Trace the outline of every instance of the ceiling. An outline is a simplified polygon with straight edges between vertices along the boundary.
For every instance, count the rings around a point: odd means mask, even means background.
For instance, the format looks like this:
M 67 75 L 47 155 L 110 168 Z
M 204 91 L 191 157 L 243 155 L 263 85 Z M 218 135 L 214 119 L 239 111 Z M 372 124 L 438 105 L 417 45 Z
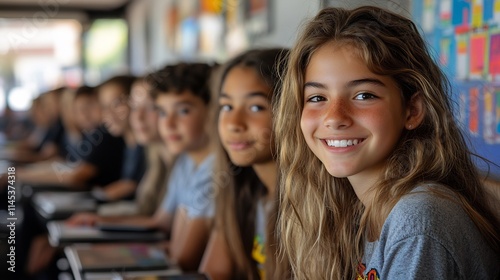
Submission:
M 111 10 L 119 8 L 131 1 L 129 0 L 0 0 L 0 9 L 2 10 L 9 7 L 14 8 L 30 9 L 30 10 L 34 11 L 37 9 L 43 9 L 43 6 L 50 7 L 55 7 L 56 4 L 61 10 L 65 10 L 69 9 L 74 10 Z

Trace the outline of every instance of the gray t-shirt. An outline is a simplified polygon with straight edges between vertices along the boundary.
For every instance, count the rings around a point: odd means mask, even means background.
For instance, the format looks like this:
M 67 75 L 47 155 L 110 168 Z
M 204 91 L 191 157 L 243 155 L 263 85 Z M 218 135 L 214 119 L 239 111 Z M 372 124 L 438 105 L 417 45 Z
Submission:
M 495 279 L 500 279 L 500 256 L 495 254 L 478 230 L 473 222 L 460 205 L 448 199 L 431 194 L 426 186 L 417 188 L 410 194 L 403 197 L 395 206 L 390 213 L 383 226 L 379 240 L 367 243 L 365 247 L 365 256 L 359 270 L 365 272 L 358 279 L 388 280 L 397 279 Z
M 186 208 L 188 217 L 193 218 L 214 217 L 214 201 L 213 194 L 212 173 L 213 169 L 214 155 L 210 155 L 201 163 L 197 167 L 193 160 L 186 154 L 183 154 L 178 157 L 171 172 L 167 187 L 168 191 L 163 201 L 162 206 L 165 211 L 174 215 L 176 210 L 180 207 Z

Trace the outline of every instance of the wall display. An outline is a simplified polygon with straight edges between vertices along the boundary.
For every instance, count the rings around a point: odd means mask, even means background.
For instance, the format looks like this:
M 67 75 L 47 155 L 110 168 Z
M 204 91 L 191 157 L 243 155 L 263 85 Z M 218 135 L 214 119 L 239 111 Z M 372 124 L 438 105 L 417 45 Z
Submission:
M 246 14 L 246 27 L 251 36 L 265 34 L 269 32 L 271 28 L 270 8 L 270 4 L 271 0 L 245 0 L 246 6 L 245 10 Z
M 479 155 L 500 166 L 500 10 L 500 0 L 425 0 L 423 1 L 413 1 L 412 13 L 413 17 L 422 30 L 432 52 L 437 52 L 436 58 L 440 65 L 451 81 L 456 108 L 456 117 L 472 146 L 472 150 Z M 500 177 L 500 168 L 493 165 L 488 166 L 478 161 L 480 168 L 485 169 L 491 168 L 492 172 Z M 439 14 L 439 21 L 435 23 L 427 22 L 431 15 Z
M 229 57 L 241 52 L 248 48 L 252 39 L 267 34 L 271 31 L 271 0 L 169 0 L 167 5 L 163 5 L 165 10 L 162 18 L 163 46 L 166 52 L 171 53 L 178 59 L 187 60 L 222 61 Z M 157 20 L 151 18 L 152 23 L 156 24 Z

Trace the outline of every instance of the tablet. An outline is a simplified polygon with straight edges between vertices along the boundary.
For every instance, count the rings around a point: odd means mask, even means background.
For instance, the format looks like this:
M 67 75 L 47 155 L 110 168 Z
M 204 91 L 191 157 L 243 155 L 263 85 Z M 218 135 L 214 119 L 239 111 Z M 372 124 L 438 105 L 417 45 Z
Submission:
M 78 244 L 69 246 L 65 248 L 65 252 L 72 269 L 81 273 L 92 272 L 115 272 L 165 270 L 169 268 L 169 262 L 162 248 L 156 246 L 151 244 L 137 243 L 131 243 L 123 244 L 111 243 L 109 244 Z

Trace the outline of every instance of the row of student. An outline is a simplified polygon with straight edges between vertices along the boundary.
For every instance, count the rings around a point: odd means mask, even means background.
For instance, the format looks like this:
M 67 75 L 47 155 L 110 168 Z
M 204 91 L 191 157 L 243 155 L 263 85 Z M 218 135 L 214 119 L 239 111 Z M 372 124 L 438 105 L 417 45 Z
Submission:
M 500 274 L 500 229 L 498 217 L 493 214 L 493 204 L 472 161 L 470 152 L 453 116 L 448 82 L 430 55 L 416 27 L 410 20 L 379 8 L 362 7 L 352 10 L 333 8 L 324 9 L 308 23 L 290 53 L 283 50 L 249 51 L 222 66 L 215 92 L 215 99 L 211 100 L 209 81 L 210 67 L 202 64 L 180 64 L 167 67 L 154 75 L 151 93 L 159 115 L 158 129 L 168 151 L 178 157 L 169 176 L 167 196 L 151 219 L 145 217 L 125 218 L 126 222 L 152 223 L 170 231 L 169 255 L 187 270 L 199 269 L 215 279 L 284 279 L 496 279 Z M 217 135 L 210 135 L 210 101 L 216 108 Z M 70 219 L 75 223 L 84 223 L 87 218 L 98 220 L 103 218 L 81 214 Z M 210 231 L 210 218 L 213 212 L 211 197 L 215 196 L 215 225 Z
M 191 187 L 199 187 L 200 182 L 210 187 L 211 160 L 207 159 L 203 169 L 199 168 L 196 174 L 191 174 L 193 167 L 203 161 L 210 151 L 206 128 L 204 128 L 208 111 L 208 103 L 210 99 L 209 81 L 211 66 L 204 64 L 181 64 L 173 66 L 169 66 L 158 72 L 137 81 L 137 86 L 132 88 L 130 96 L 124 96 L 120 94 L 110 96 L 106 86 L 100 86 L 98 90 L 99 104 L 104 108 L 109 104 L 120 102 L 121 106 L 111 113 L 118 120 L 110 123 L 110 119 L 103 119 L 108 125 L 110 131 L 118 135 L 120 123 L 130 121 L 130 125 L 138 142 L 147 147 L 148 169 L 143 179 L 140 183 L 137 195 L 138 204 L 148 210 L 134 212 L 137 216 L 124 218 L 127 223 L 136 223 L 147 226 L 160 228 L 169 234 L 174 212 L 180 202 L 190 200 L 191 193 L 188 189 L 178 190 L 185 187 L 185 178 L 192 178 Z M 50 262 L 56 250 L 49 247 L 46 235 L 43 231 L 32 244 L 27 265 L 29 274 L 34 274 L 47 266 Z M 169 201 L 162 207 L 158 207 L 156 202 L 161 201 L 165 178 L 168 170 L 165 165 L 170 163 L 172 155 L 179 155 L 175 170 L 169 184 Z M 213 212 L 211 200 L 207 198 L 200 198 L 208 201 L 204 209 L 197 208 L 199 204 L 188 209 L 188 213 L 193 219 L 207 215 L 211 217 Z M 154 83 L 158 110 L 153 107 L 153 97 L 146 92 L 150 90 L 152 80 L 161 79 L 161 83 Z M 169 144 L 168 153 L 163 145 L 158 143 L 160 139 L 157 126 L 161 120 L 159 130 Z M 70 223 L 90 223 L 89 217 L 96 216 L 87 214 L 88 218 L 76 217 Z M 170 96 L 166 93 L 185 93 L 190 95 Z M 120 217 L 111 217 L 106 219 L 119 223 Z M 201 221 L 196 221 L 186 226 L 198 226 Z M 195 117 L 190 117 L 187 113 L 188 109 L 195 113 Z M 192 153 L 196 163 L 189 157 L 183 153 Z M 168 112 L 169 118 L 157 117 L 159 111 L 162 117 Z M 205 195 L 209 193 L 208 189 L 199 195 Z M 133 168 L 124 172 L 135 172 Z M 128 117 L 128 108 L 132 109 Z M 149 217 L 155 211 L 155 217 Z M 150 191 L 140 191 L 146 189 Z
M 288 51 L 281 49 L 247 51 L 221 67 L 215 92 L 219 93 L 211 103 L 210 85 L 211 67 L 205 64 L 180 64 L 167 67 L 148 76 L 150 94 L 143 99 L 154 102 L 159 115 L 158 129 L 169 152 L 177 157 L 167 184 L 168 191 L 154 215 L 122 216 L 105 217 L 90 213 L 79 213 L 66 222 L 74 226 L 92 226 L 99 222 L 133 224 L 160 228 L 171 236 L 166 248 L 171 258 L 185 271 L 197 270 L 203 257 L 201 269 L 213 278 L 232 278 L 236 274 L 244 277 L 249 274 L 255 277 L 263 276 L 265 257 L 269 242 L 268 227 L 274 225 L 275 220 L 269 220 L 269 216 L 273 217 L 277 172 L 277 166 L 274 157 L 274 146 L 271 141 L 272 119 L 271 99 L 276 95 L 279 83 L 277 65 L 284 61 Z M 214 213 L 214 192 L 217 198 L 217 221 L 212 233 L 210 227 Z M 211 110 L 215 115 L 218 133 L 213 133 Z
M 60 121 L 55 123 L 61 133 L 56 139 L 64 139 L 50 143 L 66 151 L 58 159 L 36 163 L 17 169 L 17 179 L 23 183 L 53 185 L 78 189 L 88 188 L 98 186 L 92 191 L 103 201 L 114 201 L 137 196 L 137 204 L 126 204 L 125 212 L 132 213 L 150 214 L 156 209 L 155 199 L 165 188 L 165 175 L 171 159 L 160 139 L 154 123 L 156 113 L 150 104 L 143 105 L 144 82 L 127 76 L 117 76 L 105 82 L 95 90 L 87 87 L 78 88 L 75 92 L 67 91 L 62 94 L 58 103 L 61 111 Z M 24 217 L 23 224 L 18 235 L 22 245 L 19 254 L 20 263 L 26 262 L 27 271 L 32 274 L 44 267 L 51 258 L 39 256 L 51 255 L 46 249 L 47 245 L 45 222 L 38 218 L 30 202 L 23 203 Z M 117 209 L 112 205 L 108 207 L 101 207 L 100 212 L 123 211 L 123 207 Z M 140 181 L 145 183 L 138 187 Z M 129 100 L 137 101 L 129 104 Z M 145 171 L 146 164 L 150 167 Z M 25 279 L 22 274 L 19 279 Z M 102 114 L 103 125 L 100 118 Z

